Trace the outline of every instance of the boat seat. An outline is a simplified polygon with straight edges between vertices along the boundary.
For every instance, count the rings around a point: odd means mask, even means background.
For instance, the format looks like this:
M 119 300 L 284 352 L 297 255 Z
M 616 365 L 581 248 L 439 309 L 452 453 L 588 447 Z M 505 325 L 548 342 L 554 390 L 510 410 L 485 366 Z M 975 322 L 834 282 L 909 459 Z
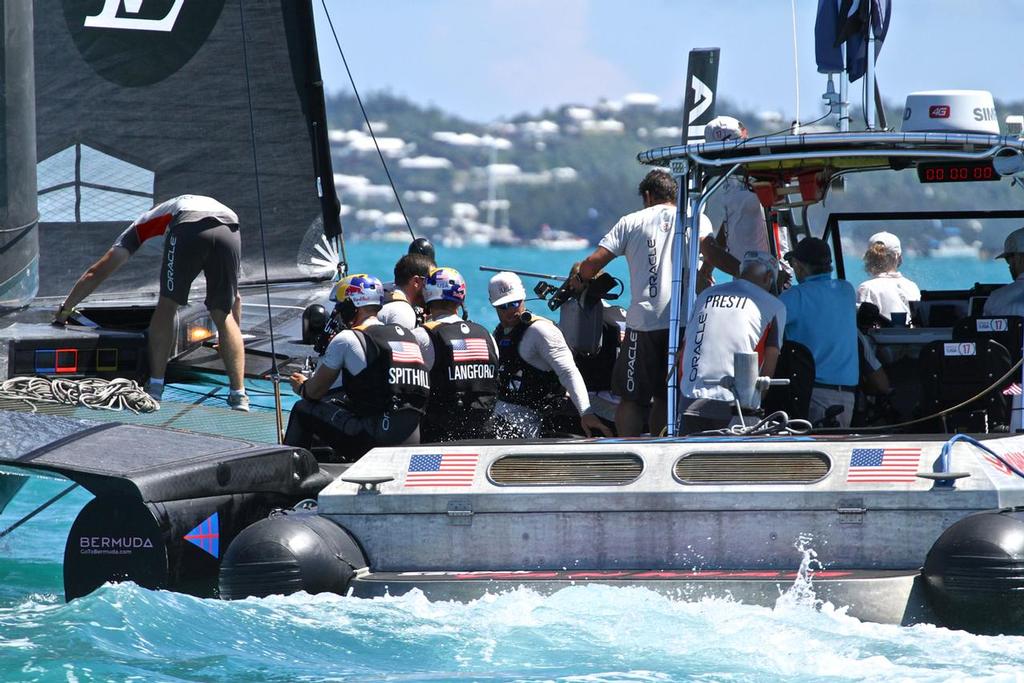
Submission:
M 1002 344 L 991 339 L 980 338 L 972 341 L 932 342 L 923 349 L 920 358 L 922 393 L 921 409 L 925 416 L 956 405 L 980 393 L 1008 371 L 1012 364 L 1010 354 Z M 1002 395 L 1001 387 L 997 387 L 975 402 L 939 419 L 933 428 L 945 432 L 991 432 L 998 425 L 1008 425 L 1010 416 L 1010 397 Z
M 990 339 L 999 343 L 1009 352 L 1011 360 L 1015 361 L 1021 357 L 1022 342 L 1024 342 L 1024 318 L 1017 316 L 984 316 L 979 315 L 966 318 L 960 321 L 954 326 L 952 334 L 953 341 L 976 341 L 982 339 Z
M 782 347 L 774 376 L 777 379 L 790 379 L 789 386 L 773 386 L 766 393 L 761 403 L 766 415 L 782 409 L 792 418 L 801 418 L 806 419 L 809 413 L 809 406 L 816 370 L 813 356 L 807 347 L 794 341 L 787 340 Z

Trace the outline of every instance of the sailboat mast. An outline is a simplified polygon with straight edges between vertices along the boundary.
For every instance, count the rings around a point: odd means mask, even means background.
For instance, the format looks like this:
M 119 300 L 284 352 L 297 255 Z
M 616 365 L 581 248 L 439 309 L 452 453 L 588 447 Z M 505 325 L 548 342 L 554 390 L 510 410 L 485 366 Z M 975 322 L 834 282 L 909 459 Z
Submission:
M 28 304 L 37 294 L 39 285 L 38 216 L 36 169 L 35 86 L 33 44 L 33 8 L 31 0 L 6 0 L 0 10 L 0 256 L 0 308 L 16 308 Z

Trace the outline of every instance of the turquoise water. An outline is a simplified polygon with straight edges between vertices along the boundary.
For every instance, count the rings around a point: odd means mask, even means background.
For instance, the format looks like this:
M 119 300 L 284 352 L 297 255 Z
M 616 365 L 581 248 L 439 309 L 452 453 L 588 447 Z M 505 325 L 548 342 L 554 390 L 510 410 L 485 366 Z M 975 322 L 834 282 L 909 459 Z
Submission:
M 452 266 L 459 270 L 467 280 L 469 313 L 473 319 L 489 327 L 496 325 L 497 319 L 487 301 L 487 284 L 493 273 L 479 270 L 482 265 L 566 276 L 573 262 L 586 257 L 593 250 L 547 252 L 525 247 L 489 248 L 437 249 L 437 264 Z M 900 270 L 916 282 L 921 289 L 969 289 L 975 282 L 990 283 L 1010 282 L 1010 277 L 1004 261 L 963 258 L 938 259 L 926 258 L 908 258 Z M 364 241 L 348 244 L 350 272 L 369 272 L 385 281 L 391 280 L 394 263 L 405 251 L 406 245 Z M 613 261 L 607 270 L 625 282 L 626 290 L 618 303 L 629 304 L 628 273 L 624 259 L 620 258 Z M 860 260 L 846 256 L 847 279 L 855 285 L 867 279 Z M 535 312 L 544 313 L 548 310 L 543 302 L 531 301 L 527 305 Z M 529 294 L 537 282 L 537 278 L 523 278 Z M 717 272 L 716 277 L 719 282 L 730 279 Z
M 469 603 L 429 603 L 419 594 L 371 600 L 304 595 L 229 603 L 112 584 L 85 598 L 64 605 L 61 563 L 66 532 L 89 495 L 78 490 L 0 541 L 0 681 L 560 681 L 570 683 L 617 681 L 950 681 L 954 680 L 1021 681 L 1024 673 L 1024 638 L 983 637 L 927 626 L 904 628 L 863 623 L 795 591 L 783 595 L 773 610 L 720 601 L 689 602 L 670 599 L 642 589 L 578 586 L 547 597 L 526 590 L 491 596 Z M 439 261 L 460 269 L 469 280 L 472 315 L 486 324 L 494 324 L 484 296 L 488 274 L 476 270 L 480 264 L 562 273 L 584 253 L 539 253 L 524 249 L 442 250 Z M 908 262 L 904 270 L 925 289 L 969 286 L 975 281 L 1001 282 L 1009 279 L 1001 262 L 920 259 Z M 34 477 L 0 517 L 1 530 L 62 489 L 65 483 Z M 386 274 L 402 249 L 399 245 L 363 243 L 349 246 L 353 269 Z M 798 568 L 801 556 L 794 550 L 793 567 Z M 818 549 L 827 565 L 827 549 Z

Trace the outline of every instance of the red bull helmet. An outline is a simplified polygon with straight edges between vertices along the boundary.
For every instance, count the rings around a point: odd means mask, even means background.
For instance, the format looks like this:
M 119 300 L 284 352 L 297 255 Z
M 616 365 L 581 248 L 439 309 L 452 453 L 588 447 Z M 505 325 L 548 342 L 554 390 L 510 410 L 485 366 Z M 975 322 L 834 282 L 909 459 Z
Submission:
M 338 305 L 349 301 L 353 307 L 357 308 L 365 306 L 381 306 L 383 302 L 383 286 L 380 280 L 368 274 L 354 274 L 341 279 L 332 290 L 330 300 Z
M 432 270 L 428 276 L 425 283 L 423 293 L 425 303 L 441 300 L 464 304 L 467 290 L 465 280 L 458 271 L 450 267 L 440 267 Z

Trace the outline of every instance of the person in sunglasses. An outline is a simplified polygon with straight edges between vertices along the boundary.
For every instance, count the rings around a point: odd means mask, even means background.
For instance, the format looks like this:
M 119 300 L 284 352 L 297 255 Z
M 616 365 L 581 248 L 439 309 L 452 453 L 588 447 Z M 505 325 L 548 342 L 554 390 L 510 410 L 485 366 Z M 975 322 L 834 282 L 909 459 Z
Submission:
M 490 301 L 500 321 L 493 334 L 499 350 L 498 373 L 498 400 L 495 406 L 495 428 L 498 437 L 535 438 L 541 436 L 543 417 L 552 413 L 564 399 L 566 392 L 580 416 L 580 426 L 587 437 L 597 433 L 612 437 L 611 432 L 591 410 L 587 388 L 561 332 L 552 321 L 533 315 L 525 308 L 526 291 L 519 277 L 512 272 L 500 272 L 490 279 L 488 291 Z

